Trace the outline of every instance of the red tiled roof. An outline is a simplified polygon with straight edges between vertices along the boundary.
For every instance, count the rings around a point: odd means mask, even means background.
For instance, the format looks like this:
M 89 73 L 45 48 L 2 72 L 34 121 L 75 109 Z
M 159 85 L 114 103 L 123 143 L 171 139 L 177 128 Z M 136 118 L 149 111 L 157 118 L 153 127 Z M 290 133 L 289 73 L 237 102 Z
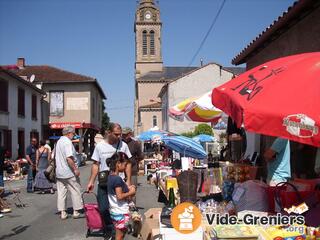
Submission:
M 33 84 L 27 81 L 26 81 L 20 77 L 16 74 L 9 70 L 4 67 L 1 67 L 0 65 L 0 72 L 3 72 L 14 78 L 18 81 L 31 88 L 43 95 L 47 94 L 42 90 L 37 87 Z
M 28 76 L 28 80 L 32 75 L 35 75 L 35 79 L 34 82 L 37 83 L 41 82 L 44 83 L 72 83 L 91 82 L 95 84 L 99 90 L 103 98 L 106 99 L 106 97 L 104 93 L 97 80 L 94 78 L 87 76 L 67 71 L 57 68 L 51 66 L 43 65 L 32 65 L 30 66 L 28 65 L 23 68 L 19 69 L 12 69 L 11 71 L 20 76 Z
M 280 35 L 284 32 L 281 30 L 287 30 L 290 22 L 294 22 L 296 19 L 319 6 L 320 1 L 314 0 L 298 0 L 291 6 L 268 27 L 253 40 L 236 56 L 232 60 L 232 64 L 238 65 L 246 62 L 247 58 L 254 52 L 259 48 L 265 47 L 267 42 L 273 40 L 275 35 Z
M 31 66 L 25 66 L 24 68 L 20 69 L 14 70 L 15 73 L 21 76 L 28 76 L 28 78 L 32 75 L 34 74 L 36 76 L 35 81 L 38 82 L 50 83 L 53 82 L 80 82 L 78 81 L 91 82 L 96 80 L 94 78 L 78 74 L 67 71 L 57 68 L 45 65 L 33 65 Z

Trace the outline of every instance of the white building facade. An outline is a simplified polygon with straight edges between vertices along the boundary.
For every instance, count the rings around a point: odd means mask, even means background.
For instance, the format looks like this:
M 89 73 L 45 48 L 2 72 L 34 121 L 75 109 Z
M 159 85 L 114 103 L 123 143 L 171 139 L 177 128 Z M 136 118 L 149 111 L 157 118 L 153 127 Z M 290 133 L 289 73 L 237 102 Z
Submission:
M 197 97 L 202 95 L 216 87 L 228 81 L 234 77 L 239 71 L 242 71 L 242 68 L 227 68 L 215 63 L 210 63 L 189 73 L 182 77 L 176 79 L 172 81 L 163 87 L 159 95 L 161 97 L 162 107 L 162 125 L 164 130 L 180 134 L 187 132 L 195 130 L 193 129 L 200 123 L 188 121 L 181 122 L 174 119 L 170 118 L 168 114 L 169 108 L 188 98 L 193 97 Z
M 45 92 L 39 89 L 31 83 L 23 79 L 11 72 L 0 68 L 0 145 L 10 152 L 12 159 L 16 159 L 20 156 L 24 156 L 26 147 L 30 144 L 30 140 L 33 136 L 38 139 L 42 135 L 41 128 L 41 102 Z
M 63 128 L 68 125 L 73 126 L 76 130 L 76 134 L 80 136 L 79 145 L 79 152 L 84 152 L 88 154 L 92 154 L 94 147 L 94 136 L 100 131 L 102 120 L 104 101 L 106 97 L 102 89 L 99 84 L 98 80 L 92 77 L 71 72 L 51 66 L 45 65 L 27 65 L 24 58 L 18 58 L 15 66 L 14 73 L 26 79 L 34 79 L 33 84 L 40 85 L 45 94 L 42 103 L 42 128 L 43 132 L 42 137 L 48 139 L 53 136 L 61 136 Z

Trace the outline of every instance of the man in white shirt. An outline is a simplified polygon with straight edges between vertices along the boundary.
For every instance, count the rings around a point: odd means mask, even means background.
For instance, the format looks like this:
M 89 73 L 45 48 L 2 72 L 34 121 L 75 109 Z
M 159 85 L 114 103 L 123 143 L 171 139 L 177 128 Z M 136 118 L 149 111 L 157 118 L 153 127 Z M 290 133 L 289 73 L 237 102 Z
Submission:
M 125 142 L 121 141 L 122 131 L 120 124 L 112 123 L 109 128 L 105 135 L 104 140 L 99 142 L 96 146 L 92 155 L 91 158 L 94 162 L 92 165 L 91 174 L 87 187 L 87 191 L 93 191 L 94 187 L 95 180 L 99 172 L 109 171 L 110 170 L 107 165 L 106 160 L 114 155 L 116 151 L 123 152 L 127 155 L 129 159 L 132 157 L 128 147 Z M 106 227 L 105 232 L 113 227 L 112 221 L 110 217 L 109 208 L 108 194 L 107 187 L 103 187 L 98 183 L 97 196 L 99 209 Z
M 82 217 L 83 214 L 79 213 L 79 210 L 83 209 L 83 204 L 81 196 L 81 191 L 80 178 L 79 180 L 80 173 L 75 161 L 75 150 L 71 140 L 75 133 L 75 129 L 71 126 L 66 126 L 62 131 L 63 135 L 58 141 L 54 150 L 56 165 L 57 191 L 58 198 L 57 205 L 58 209 L 61 213 L 61 219 L 65 220 L 68 216 L 66 212 L 66 200 L 68 189 L 70 192 L 73 205 L 73 218 L 77 218 Z

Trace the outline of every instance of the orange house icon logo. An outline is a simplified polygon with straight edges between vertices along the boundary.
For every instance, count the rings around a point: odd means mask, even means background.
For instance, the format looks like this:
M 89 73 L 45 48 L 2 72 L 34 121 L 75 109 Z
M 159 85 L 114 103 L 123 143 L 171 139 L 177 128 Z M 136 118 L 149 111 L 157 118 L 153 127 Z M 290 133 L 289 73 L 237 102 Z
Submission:
M 171 216 L 171 223 L 175 230 L 183 234 L 189 234 L 197 230 L 201 224 L 202 216 L 200 211 L 196 206 L 191 203 L 186 202 L 176 206 L 173 210 Z

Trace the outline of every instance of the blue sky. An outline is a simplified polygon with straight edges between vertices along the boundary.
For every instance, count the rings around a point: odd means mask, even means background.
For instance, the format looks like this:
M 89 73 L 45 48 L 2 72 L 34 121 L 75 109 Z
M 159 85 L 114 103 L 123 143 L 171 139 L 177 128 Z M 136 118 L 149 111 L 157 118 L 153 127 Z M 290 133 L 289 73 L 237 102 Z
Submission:
M 74 72 L 94 77 L 98 79 L 107 96 L 106 107 L 111 120 L 129 126 L 133 126 L 134 74 L 135 51 L 134 36 L 134 16 L 137 4 L 135 0 L 0 0 L 0 65 L 7 64 L 15 64 L 17 57 L 26 57 L 26 65 L 50 65 Z M 221 13 L 211 33 L 192 66 L 200 65 L 200 57 L 206 62 L 216 62 L 226 66 L 231 66 L 231 59 L 290 6 L 295 1 L 291 0 L 227 0 Z M 162 36 L 162 50 L 164 65 L 169 66 L 188 66 L 208 29 L 223 0 L 160 0 L 161 19 L 163 23 Z

